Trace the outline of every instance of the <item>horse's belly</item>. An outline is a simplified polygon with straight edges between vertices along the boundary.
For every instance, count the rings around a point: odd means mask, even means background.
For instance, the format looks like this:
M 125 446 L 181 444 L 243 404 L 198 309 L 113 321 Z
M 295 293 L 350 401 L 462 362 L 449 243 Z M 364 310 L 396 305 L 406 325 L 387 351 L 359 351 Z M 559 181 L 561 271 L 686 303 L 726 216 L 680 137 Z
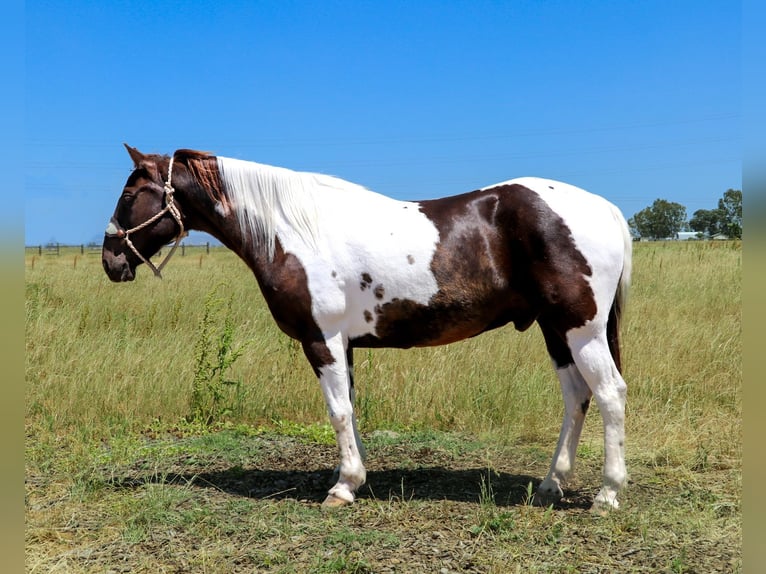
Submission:
M 354 347 L 385 347 L 408 348 L 418 346 L 431 346 L 447 344 L 475 336 L 486 331 L 497 328 L 512 322 L 521 330 L 526 329 L 536 319 L 536 311 L 525 305 L 509 305 L 509 298 L 502 303 L 496 299 L 489 299 L 483 302 L 475 301 L 468 307 L 461 304 L 439 304 L 438 299 L 427 306 L 406 300 L 394 300 L 380 305 L 371 319 L 367 328 L 349 333 L 349 339 Z

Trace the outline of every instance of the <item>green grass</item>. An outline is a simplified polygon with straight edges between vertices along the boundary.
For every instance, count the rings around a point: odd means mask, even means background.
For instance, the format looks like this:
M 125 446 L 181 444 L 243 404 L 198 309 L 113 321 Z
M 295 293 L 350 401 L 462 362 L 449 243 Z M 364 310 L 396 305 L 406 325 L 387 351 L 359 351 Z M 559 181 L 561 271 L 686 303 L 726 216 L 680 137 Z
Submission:
M 330 468 L 335 464 L 334 440 L 318 385 L 298 345 L 277 329 L 248 269 L 231 253 L 220 249 L 173 259 L 160 282 L 142 268 L 133 284 L 110 284 L 96 255 L 72 253 L 26 257 L 26 385 L 27 571 L 108 571 L 123 557 L 134 571 L 185 571 L 366 572 L 391 564 L 406 572 L 408 560 L 423 571 L 462 570 L 545 572 L 655 571 L 692 572 L 714 564 L 725 572 L 740 569 L 742 404 L 741 321 L 741 243 L 676 242 L 635 244 L 633 285 L 622 332 L 624 375 L 628 384 L 627 461 L 632 478 L 621 511 L 597 520 L 578 506 L 563 510 L 535 508 L 524 503 L 529 477 L 539 480 L 546 471 L 561 423 L 562 405 L 557 382 L 537 329 L 518 334 L 511 326 L 457 344 L 429 349 L 356 351 L 357 410 L 372 462 L 386 461 L 368 495 L 337 515 L 322 513 L 315 502 L 290 497 L 248 498 L 244 486 L 228 492 L 209 485 L 217 480 L 233 484 L 259 477 L 257 469 L 290 464 L 274 447 L 285 444 L 305 454 L 309 468 Z M 215 290 L 231 307 L 230 348 L 245 351 L 227 366 L 225 378 L 241 383 L 222 400 L 211 421 L 195 421 L 193 397 L 206 298 Z M 595 407 L 587 420 L 578 454 L 576 488 L 597 489 L 603 453 L 601 420 Z M 413 493 L 418 477 L 443 467 L 449 480 L 467 476 L 466 495 L 436 501 Z M 226 325 L 221 315 L 209 317 L 210 341 Z M 381 491 L 386 472 L 395 485 Z M 429 544 L 444 554 L 427 555 Z M 289 473 L 279 476 L 292 488 Z

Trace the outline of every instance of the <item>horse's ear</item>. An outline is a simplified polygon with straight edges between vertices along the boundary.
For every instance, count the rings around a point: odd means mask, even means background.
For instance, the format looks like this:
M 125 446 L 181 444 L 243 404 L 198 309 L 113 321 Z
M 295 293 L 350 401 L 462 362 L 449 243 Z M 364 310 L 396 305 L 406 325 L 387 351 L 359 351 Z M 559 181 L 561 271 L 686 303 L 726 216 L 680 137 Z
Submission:
M 134 167 L 138 167 L 144 159 L 145 155 L 141 153 L 141 152 L 125 143 L 122 145 L 124 145 L 134 163 Z

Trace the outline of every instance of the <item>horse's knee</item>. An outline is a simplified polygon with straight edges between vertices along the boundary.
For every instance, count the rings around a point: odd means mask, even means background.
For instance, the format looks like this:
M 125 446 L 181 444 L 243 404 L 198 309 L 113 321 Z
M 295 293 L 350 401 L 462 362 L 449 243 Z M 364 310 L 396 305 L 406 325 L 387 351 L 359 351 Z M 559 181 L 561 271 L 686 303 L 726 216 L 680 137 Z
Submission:
M 342 432 L 346 430 L 351 420 L 350 414 L 334 412 L 330 412 L 329 418 L 332 426 L 336 433 Z

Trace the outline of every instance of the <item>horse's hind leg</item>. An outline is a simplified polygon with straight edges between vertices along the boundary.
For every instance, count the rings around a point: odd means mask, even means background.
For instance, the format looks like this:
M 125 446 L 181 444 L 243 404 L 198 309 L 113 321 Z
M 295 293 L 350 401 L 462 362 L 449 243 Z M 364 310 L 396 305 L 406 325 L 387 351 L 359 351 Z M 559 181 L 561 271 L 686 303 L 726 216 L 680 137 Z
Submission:
M 535 504 L 545 505 L 558 500 L 563 496 L 563 485 L 573 472 L 577 448 L 592 394 L 590 389 L 575 364 L 565 340 L 552 329 L 541 323 L 541 328 L 559 380 L 565 407 L 565 411 L 558 441 L 549 472 L 538 488 L 535 498 Z
M 549 472 L 538 488 L 535 499 L 536 504 L 545 505 L 558 500 L 563 496 L 563 485 L 570 477 L 574 469 L 577 448 L 586 414 L 590 403 L 591 391 L 574 364 L 556 369 L 564 401 L 565 411 L 558 441 Z
M 571 330 L 566 336 L 577 368 L 592 391 L 602 417 L 604 426 L 604 452 L 603 486 L 594 500 L 593 509 L 615 509 L 619 507 L 617 496 L 619 491 L 627 481 L 627 474 L 624 452 L 624 424 L 627 387 L 612 357 L 604 328 L 599 329 L 597 325 L 592 324 L 581 328 Z

